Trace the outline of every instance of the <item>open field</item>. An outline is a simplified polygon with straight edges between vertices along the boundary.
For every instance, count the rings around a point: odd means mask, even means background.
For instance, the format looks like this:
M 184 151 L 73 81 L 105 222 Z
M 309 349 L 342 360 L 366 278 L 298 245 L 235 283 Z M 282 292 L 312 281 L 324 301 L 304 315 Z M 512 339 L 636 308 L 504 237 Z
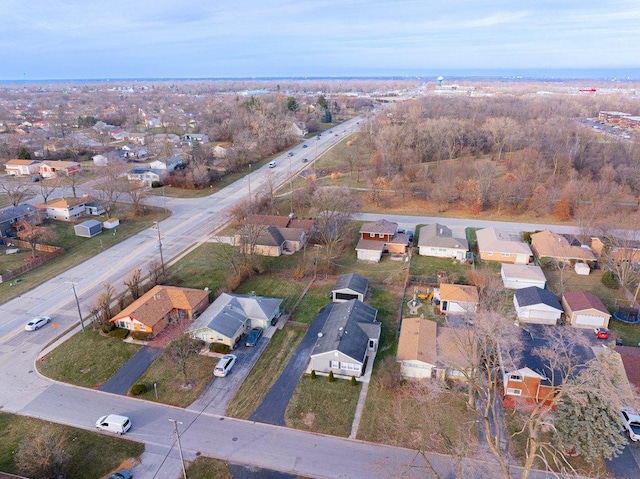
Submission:
M 57 275 L 81 263 L 101 251 L 121 242 L 167 217 L 167 213 L 159 208 L 147 207 L 147 214 L 142 217 L 134 217 L 126 205 L 122 205 L 114 212 L 113 217 L 118 217 L 122 223 L 112 231 L 105 230 L 102 234 L 90 238 L 76 237 L 73 229 L 74 223 L 55 221 L 49 221 L 45 223 L 56 233 L 56 239 L 47 243 L 65 248 L 65 253 L 35 269 L 18 276 L 19 282 L 13 281 L 0 284 L 0 303 L 4 303 L 37 286 Z
M 68 478 L 96 478 L 103 477 L 121 467 L 131 467 L 144 451 L 144 445 L 139 443 L 111 435 L 77 429 L 21 416 L 0 413 L 0 429 L 2 433 L 2 441 L 0 441 L 0 471 L 15 474 L 21 474 L 15 464 L 15 455 L 23 441 L 27 440 L 47 428 L 53 432 L 60 432 L 64 438 L 64 447 L 70 458 L 67 466 L 63 469 Z
M 194 461 L 190 462 L 186 468 L 187 477 L 190 479 L 209 479 L 213 478 L 218 479 L 231 479 L 232 475 L 228 465 L 223 461 L 201 456 Z

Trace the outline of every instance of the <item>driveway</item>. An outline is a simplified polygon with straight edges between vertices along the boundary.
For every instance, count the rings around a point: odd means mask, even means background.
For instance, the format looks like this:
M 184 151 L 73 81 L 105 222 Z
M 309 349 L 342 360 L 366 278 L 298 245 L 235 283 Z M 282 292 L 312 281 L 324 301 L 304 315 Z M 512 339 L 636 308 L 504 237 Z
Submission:
M 302 374 L 306 367 L 312 350 L 315 345 L 318 333 L 321 331 L 334 304 L 330 303 L 321 310 L 319 314 L 315 317 L 303 339 L 280 376 L 269 391 L 263 401 L 249 418 L 250 420 L 275 425 L 285 426 L 284 415 L 289 402 Z
M 159 357 L 163 350 L 156 347 L 144 346 L 108 380 L 99 386 L 98 390 L 122 395 L 126 395 L 129 390 L 153 362 Z

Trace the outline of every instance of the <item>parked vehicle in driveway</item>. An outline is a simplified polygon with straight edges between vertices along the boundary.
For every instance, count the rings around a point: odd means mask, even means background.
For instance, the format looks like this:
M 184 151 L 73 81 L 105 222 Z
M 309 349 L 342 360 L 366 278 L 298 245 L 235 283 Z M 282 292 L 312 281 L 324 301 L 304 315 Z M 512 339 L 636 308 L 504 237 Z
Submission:
M 96 428 L 99 430 L 104 430 L 122 435 L 131 429 L 131 422 L 128 417 L 114 414 L 103 416 L 96 421 Z
M 260 328 L 255 328 L 253 329 L 252 329 L 247 337 L 245 344 L 247 347 L 251 347 L 255 346 L 257 342 L 263 334 L 263 330 Z
M 640 415 L 635 412 L 629 408 L 624 408 L 620 413 L 622 417 L 624 426 L 628 432 L 629 436 L 632 441 L 636 441 L 640 440 Z
M 609 333 L 607 329 L 605 328 L 595 328 L 594 331 L 595 334 L 598 339 L 608 339 L 609 337 Z
M 224 377 L 229 374 L 230 371 L 238 357 L 232 354 L 228 354 L 223 356 L 220 360 L 215 367 L 214 372 L 214 376 L 220 377 Z
M 132 479 L 132 473 L 128 470 L 124 470 L 124 469 L 116 472 L 110 475 L 107 479 Z
M 43 317 L 38 317 L 33 319 L 26 324 L 25 326 L 25 330 L 28 331 L 34 331 L 39 329 L 43 326 L 47 324 L 51 321 L 51 318 L 47 316 L 41 316 Z

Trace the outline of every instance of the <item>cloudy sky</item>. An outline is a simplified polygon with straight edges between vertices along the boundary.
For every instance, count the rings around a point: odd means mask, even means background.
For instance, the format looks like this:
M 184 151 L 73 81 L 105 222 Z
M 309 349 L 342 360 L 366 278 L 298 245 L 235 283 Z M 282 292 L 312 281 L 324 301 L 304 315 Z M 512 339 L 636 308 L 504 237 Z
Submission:
M 78 79 L 99 78 L 176 78 L 419 75 L 425 72 L 482 69 L 610 69 L 640 68 L 640 0 L 259 0 L 0 0 L 0 80 Z

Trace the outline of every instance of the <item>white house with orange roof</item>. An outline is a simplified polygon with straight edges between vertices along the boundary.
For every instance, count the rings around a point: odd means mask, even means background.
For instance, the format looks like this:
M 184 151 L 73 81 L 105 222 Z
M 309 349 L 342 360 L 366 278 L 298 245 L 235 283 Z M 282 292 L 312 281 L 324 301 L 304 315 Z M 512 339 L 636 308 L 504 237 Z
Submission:
M 55 161 L 47 160 L 40 163 L 38 170 L 40 174 L 43 178 L 51 178 L 61 176 L 71 176 L 80 173 L 82 169 L 82 167 L 80 163 L 72 161 Z
M 479 303 L 479 296 L 477 287 L 472 285 L 446 284 L 442 283 L 439 288 L 438 295 L 440 311 L 445 314 L 456 314 L 475 313 Z
M 5 164 L 5 168 L 7 175 L 12 176 L 29 176 L 37 174 L 40 161 L 36 160 L 26 159 L 11 159 Z
M 35 207 L 44 212 L 45 218 L 66 221 L 74 221 L 83 216 L 90 215 L 97 216 L 105 213 L 104 208 L 97 203 L 91 196 L 84 196 L 79 198 L 66 198 L 64 197 L 55 199 L 47 203 L 36 204 Z

